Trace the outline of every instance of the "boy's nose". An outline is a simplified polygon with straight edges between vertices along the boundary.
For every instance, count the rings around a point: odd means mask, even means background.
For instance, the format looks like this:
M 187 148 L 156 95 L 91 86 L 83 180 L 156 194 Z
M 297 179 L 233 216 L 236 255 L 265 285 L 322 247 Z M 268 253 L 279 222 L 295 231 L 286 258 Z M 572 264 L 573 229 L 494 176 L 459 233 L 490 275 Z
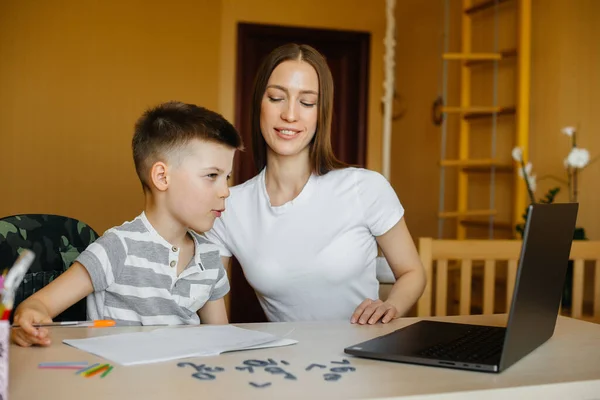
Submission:
M 226 183 L 224 190 L 221 191 L 220 197 L 224 199 L 229 197 L 230 195 L 230 190 L 228 185 Z

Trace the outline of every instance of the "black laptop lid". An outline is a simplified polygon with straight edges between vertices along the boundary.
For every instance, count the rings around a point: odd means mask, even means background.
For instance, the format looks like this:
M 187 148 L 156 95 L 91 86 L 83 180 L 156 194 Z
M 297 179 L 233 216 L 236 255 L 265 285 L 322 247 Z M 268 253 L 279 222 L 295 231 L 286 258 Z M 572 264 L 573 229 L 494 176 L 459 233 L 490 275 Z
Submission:
M 553 334 L 559 310 L 576 222 L 578 207 L 578 203 L 568 203 L 564 204 L 531 204 L 528 209 L 528 218 L 525 229 L 523 243 L 511 308 L 499 370 L 504 370 L 549 339 Z

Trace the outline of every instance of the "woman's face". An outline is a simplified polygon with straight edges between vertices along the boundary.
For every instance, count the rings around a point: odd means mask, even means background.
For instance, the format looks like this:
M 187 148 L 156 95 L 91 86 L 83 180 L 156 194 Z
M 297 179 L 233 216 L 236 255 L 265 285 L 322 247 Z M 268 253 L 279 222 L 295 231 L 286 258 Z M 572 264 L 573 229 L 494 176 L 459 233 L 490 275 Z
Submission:
M 278 65 L 273 71 L 268 81 L 261 105 L 260 125 L 263 136 L 268 146 L 274 153 L 284 156 L 292 156 L 300 153 L 304 150 L 308 151 L 308 147 L 316 131 L 318 111 L 318 96 L 319 86 L 317 73 L 311 65 L 302 61 L 285 61 Z

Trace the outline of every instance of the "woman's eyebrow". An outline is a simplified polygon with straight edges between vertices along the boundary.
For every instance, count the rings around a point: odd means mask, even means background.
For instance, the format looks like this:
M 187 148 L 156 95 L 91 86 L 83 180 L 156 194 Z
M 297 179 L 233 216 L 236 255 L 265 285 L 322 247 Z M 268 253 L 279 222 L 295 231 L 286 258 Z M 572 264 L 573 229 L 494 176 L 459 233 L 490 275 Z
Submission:
M 272 88 L 277 89 L 283 91 L 287 94 L 289 94 L 289 93 L 288 89 L 282 86 L 278 85 L 268 85 L 267 88 Z M 318 92 L 311 90 L 301 90 L 300 93 L 303 94 L 309 94 L 318 95 Z

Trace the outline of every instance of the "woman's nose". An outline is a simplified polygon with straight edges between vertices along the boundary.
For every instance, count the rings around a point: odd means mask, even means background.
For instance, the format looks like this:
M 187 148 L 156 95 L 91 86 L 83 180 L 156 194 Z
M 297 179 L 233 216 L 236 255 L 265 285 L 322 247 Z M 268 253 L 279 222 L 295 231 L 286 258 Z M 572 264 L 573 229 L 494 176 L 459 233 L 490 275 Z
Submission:
M 296 118 L 295 102 L 291 101 L 290 101 L 286 103 L 286 106 L 284 106 L 284 109 L 281 114 L 281 118 L 286 121 L 291 122 L 297 121 L 296 120 L 297 116 Z

